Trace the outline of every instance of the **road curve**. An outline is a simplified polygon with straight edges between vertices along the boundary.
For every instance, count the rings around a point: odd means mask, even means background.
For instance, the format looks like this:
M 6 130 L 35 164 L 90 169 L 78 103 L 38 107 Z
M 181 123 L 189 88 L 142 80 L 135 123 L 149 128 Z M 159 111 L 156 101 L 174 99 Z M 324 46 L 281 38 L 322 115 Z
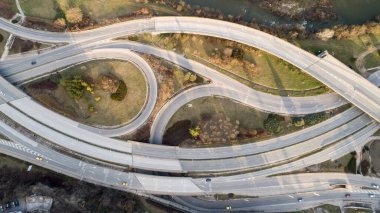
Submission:
M 61 116 L 59 120 L 65 120 L 72 125 L 109 137 L 116 136 L 123 134 L 127 134 L 134 131 L 144 124 L 151 114 L 155 105 L 157 97 L 157 87 L 158 87 L 154 72 L 146 61 L 136 54 L 128 50 L 113 48 L 103 48 L 101 49 L 93 49 L 77 54 L 72 55 L 64 58 L 58 58 L 50 63 L 39 66 L 33 67 L 27 70 L 23 70 L 7 76 L 7 80 L 12 83 L 28 81 L 41 77 L 70 65 L 82 63 L 93 60 L 104 59 L 116 59 L 130 62 L 140 69 L 143 73 L 147 83 L 147 95 L 145 98 L 145 102 L 144 106 L 138 114 L 129 123 L 116 126 L 102 127 L 91 126 L 72 121 Z M 1 74 L 7 75 L 7 73 L 5 72 Z
M 30 39 L 40 41 L 76 43 L 80 42 L 103 39 L 109 39 L 133 34 L 146 32 L 167 33 L 191 33 L 218 37 L 232 40 L 252 46 L 261 49 L 287 61 L 293 64 L 325 84 L 356 106 L 364 111 L 379 122 L 380 120 L 380 90 L 365 79 L 341 63 L 337 63 L 332 56 L 326 54 L 326 57 L 320 58 L 305 51 L 283 40 L 257 30 L 247 27 L 229 22 L 211 19 L 191 17 L 154 17 L 149 19 L 137 20 L 111 25 L 97 29 L 73 33 L 55 33 L 38 31 L 25 28 L 15 25 L 4 19 L 0 19 L 0 27 L 13 34 Z
M 113 49 L 128 49 L 143 53 L 151 54 L 170 61 L 184 68 L 195 71 L 198 74 L 212 80 L 210 90 L 200 89 L 182 92 L 174 101 L 184 101 L 184 96 L 188 97 L 203 97 L 207 95 L 219 95 L 224 91 L 227 97 L 248 104 L 253 107 L 270 112 L 289 115 L 300 115 L 314 113 L 334 109 L 347 103 L 347 101 L 334 93 L 304 97 L 285 97 L 273 95 L 257 91 L 233 79 L 229 78 L 217 71 L 197 62 L 188 59 L 176 53 L 145 45 L 133 42 L 108 42 L 104 44 L 93 43 L 95 44 L 70 48 L 62 47 L 38 56 L 33 59 L 39 63 L 36 65 L 22 63 L 7 67 L 0 67 L 1 74 L 9 81 L 13 83 L 23 82 L 54 71 L 59 67 L 73 63 L 78 63 L 81 59 L 86 61 L 86 51 L 90 54 L 96 50 L 101 51 L 105 48 L 109 53 Z M 114 136 L 125 135 L 133 130 L 130 128 L 121 127 L 102 131 L 98 129 L 88 128 L 84 128 L 106 136 Z M 154 123 L 156 125 L 158 119 L 160 124 L 161 119 L 169 119 L 174 111 L 173 101 L 171 101 L 163 107 Z M 155 139 L 151 138 L 154 143 L 160 143 L 162 139 L 157 139 L 156 135 L 157 131 L 153 131 L 151 135 L 156 137 Z M 153 85 L 149 92 L 152 93 L 157 86 Z M 149 84 L 153 78 L 148 75 Z M 158 132 L 167 126 L 160 126 Z M 140 57 L 133 59 L 139 63 Z M 143 72 L 148 74 L 152 72 L 148 70 Z M 156 98 L 151 93 L 149 98 Z M 166 111 L 162 112 L 164 110 L 170 110 L 171 114 Z M 77 126 L 82 127 L 79 123 Z M 113 57 L 109 54 L 109 58 Z M 189 101 L 194 99 L 188 99 Z

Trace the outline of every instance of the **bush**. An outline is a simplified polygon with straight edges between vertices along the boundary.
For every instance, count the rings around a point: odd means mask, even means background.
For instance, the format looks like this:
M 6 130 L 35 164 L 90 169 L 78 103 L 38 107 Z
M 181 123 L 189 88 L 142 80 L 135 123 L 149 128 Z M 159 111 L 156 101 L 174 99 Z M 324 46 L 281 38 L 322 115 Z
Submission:
M 269 132 L 273 134 L 277 134 L 281 132 L 283 129 L 282 123 L 283 119 L 281 116 L 273 114 L 270 114 L 264 121 L 264 129 Z
M 232 52 L 232 53 L 231 57 L 234 58 L 239 59 L 243 59 L 244 55 L 244 50 L 240 48 L 234 48 Z
M 0 41 L 1 43 L 4 39 L 3 35 L 1 33 L 0 35 Z
M 119 86 L 116 92 L 112 94 L 111 95 L 111 99 L 117 101 L 122 101 L 125 97 L 127 93 L 127 88 L 125 83 L 121 80 L 118 82 L 120 82 Z
M 354 156 L 353 155 L 349 162 L 347 166 L 345 167 L 345 171 L 348 172 L 356 174 L 356 160 Z
M 54 21 L 54 25 L 55 25 L 60 28 L 64 28 L 66 26 L 66 22 L 64 18 L 59 18 Z
M 200 127 L 198 126 L 196 126 L 189 129 L 189 134 L 194 138 L 198 138 L 200 134 Z
M 303 119 L 306 125 L 311 126 L 309 125 L 314 125 L 323 121 L 324 119 L 325 121 L 326 116 L 324 112 L 320 112 L 322 113 L 317 113 L 306 115 Z
M 82 21 L 83 16 L 82 12 L 80 8 L 72 8 L 68 10 L 67 9 L 65 16 L 68 22 L 71 23 L 78 23 Z

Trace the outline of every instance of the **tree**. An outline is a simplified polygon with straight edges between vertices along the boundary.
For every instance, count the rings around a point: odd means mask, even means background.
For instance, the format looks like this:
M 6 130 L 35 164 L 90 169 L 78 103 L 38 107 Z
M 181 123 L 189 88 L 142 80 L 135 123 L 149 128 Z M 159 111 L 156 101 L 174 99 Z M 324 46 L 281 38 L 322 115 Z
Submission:
M 62 28 L 66 27 L 66 22 L 64 18 L 59 18 L 54 21 L 54 25 L 56 25 L 58 27 Z
M 196 126 L 189 129 L 189 131 L 190 135 L 194 138 L 198 138 L 200 134 L 200 127 L 198 126 Z
M 81 79 L 81 76 L 78 75 L 73 78 L 75 79 L 62 79 L 60 80 L 60 84 L 65 88 L 69 95 L 71 97 L 75 99 L 80 99 L 83 95 L 86 90 L 90 92 L 92 94 L 94 93 L 92 88 L 86 82 Z
M 322 121 L 326 118 L 326 116 L 324 112 L 320 112 L 322 113 L 317 113 L 306 115 L 303 119 L 306 125 L 311 126 L 309 125 L 314 125 Z
M 281 116 L 273 114 L 270 114 L 264 121 L 264 126 L 265 130 L 273 134 L 277 134 L 281 132 L 283 130 L 282 121 L 283 120 Z
M 71 23 L 78 23 L 82 21 L 83 16 L 82 12 L 80 8 L 76 7 L 77 8 L 72 8 L 67 10 L 65 15 L 68 22 Z
M 127 88 L 125 83 L 121 80 L 120 79 L 119 87 L 118 87 L 116 92 L 111 94 L 111 98 L 112 100 L 121 101 L 124 99 L 127 93 Z
M 197 79 L 197 75 L 195 74 L 191 74 L 190 78 L 189 79 L 190 82 L 195 82 Z

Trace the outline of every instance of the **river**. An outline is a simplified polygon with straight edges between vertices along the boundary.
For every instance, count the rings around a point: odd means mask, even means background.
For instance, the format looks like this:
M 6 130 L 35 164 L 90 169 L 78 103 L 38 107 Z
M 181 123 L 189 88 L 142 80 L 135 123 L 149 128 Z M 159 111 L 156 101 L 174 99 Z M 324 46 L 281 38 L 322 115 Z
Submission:
M 277 16 L 265 11 L 259 7 L 260 0 L 183 0 L 187 3 L 193 5 L 198 5 L 202 7 L 207 7 L 219 10 L 225 15 L 242 15 L 243 20 L 248 21 L 255 19 L 257 23 L 266 25 L 281 24 L 295 24 L 293 23 L 305 24 L 309 28 L 318 29 L 333 26 L 339 24 L 345 24 L 349 25 L 354 24 L 362 24 L 374 18 L 375 16 L 380 14 L 380 0 L 330 0 L 334 6 L 333 11 L 338 15 L 338 19 L 334 21 L 324 22 L 309 22 L 309 23 L 302 21 L 292 21 L 282 17 Z

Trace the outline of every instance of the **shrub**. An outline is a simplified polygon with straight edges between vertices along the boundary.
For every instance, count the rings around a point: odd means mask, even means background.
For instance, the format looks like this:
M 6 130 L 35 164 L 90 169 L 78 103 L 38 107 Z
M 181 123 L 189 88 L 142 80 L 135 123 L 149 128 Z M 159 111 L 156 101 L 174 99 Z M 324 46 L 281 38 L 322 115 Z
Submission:
M 121 80 L 118 82 L 120 82 L 119 86 L 116 92 L 112 94 L 111 95 L 111 99 L 117 101 L 122 101 L 125 97 L 127 93 L 127 88 L 125 83 Z
M 326 116 L 324 112 L 320 112 L 322 113 L 317 113 L 306 115 L 303 119 L 306 125 L 314 125 L 321 122 L 322 121 L 326 118 Z
M 232 53 L 231 57 L 238 59 L 243 59 L 244 55 L 244 50 L 240 48 L 234 48 L 232 52 Z
M 1 33 L 0 35 L 0 41 L 1 43 L 4 39 L 3 35 Z
M 82 12 L 80 8 L 72 8 L 68 10 L 67 10 L 65 15 L 68 22 L 71 23 L 78 23 L 82 21 L 83 16 Z
M 297 127 L 305 126 L 304 125 L 305 123 L 303 119 L 299 117 L 293 117 L 292 120 L 293 125 Z
M 196 126 L 189 129 L 189 134 L 194 138 L 198 138 L 200 134 L 200 127 L 198 126 Z
M 66 26 L 66 22 L 64 18 L 59 18 L 54 21 L 54 25 L 58 26 L 56 27 L 64 28 Z
M 281 132 L 283 129 L 282 122 L 283 118 L 281 116 L 273 114 L 270 114 L 264 121 L 264 129 L 269 132 L 273 134 L 277 134 Z
M 356 160 L 354 156 L 353 155 L 349 162 L 347 166 L 345 167 L 345 171 L 348 172 L 356 174 Z

